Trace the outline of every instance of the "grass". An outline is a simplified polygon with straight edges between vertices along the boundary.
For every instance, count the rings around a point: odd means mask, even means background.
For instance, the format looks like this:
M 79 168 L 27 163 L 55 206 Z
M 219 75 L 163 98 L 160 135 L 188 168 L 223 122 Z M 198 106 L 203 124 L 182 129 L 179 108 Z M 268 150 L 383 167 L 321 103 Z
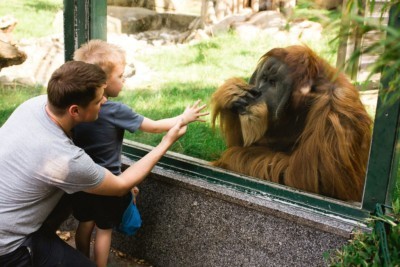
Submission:
M 31 38 L 35 38 L 47 36 L 52 34 L 59 33 L 59 29 L 52 24 L 57 13 L 57 12 L 62 11 L 63 5 L 63 1 L 61 0 L 0 0 L 0 17 L 7 15 L 11 15 L 19 21 L 13 32 L 14 39 Z
M 0 126 L 4 124 L 4 123 L 14 110 L 23 102 L 28 99 L 41 94 L 45 94 L 45 88 L 41 87 L 37 87 L 15 86 L 0 86 Z
M 160 119 L 175 116 L 183 112 L 184 108 L 189 104 L 193 104 L 196 99 L 202 99 L 204 103 L 207 101 L 206 97 L 212 93 L 213 88 L 201 88 L 197 85 L 193 83 L 187 83 L 181 84 L 177 83 L 168 84 L 162 89 L 157 90 L 141 89 L 125 91 L 118 99 L 130 106 L 134 107 L 134 110 L 147 117 L 154 119 Z M 215 138 L 215 134 L 211 128 L 209 122 L 203 123 L 198 122 L 190 124 L 187 133 L 170 149 L 173 151 L 208 160 L 212 160 L 216 158 L 219 152 L 224 148 L 224 144 L 221 138 Z M 139 132 L 133 134 L 127 133 L 125 138 L 147 144 L 156 145 L 161 139 L 164 134 L 154 134 Z

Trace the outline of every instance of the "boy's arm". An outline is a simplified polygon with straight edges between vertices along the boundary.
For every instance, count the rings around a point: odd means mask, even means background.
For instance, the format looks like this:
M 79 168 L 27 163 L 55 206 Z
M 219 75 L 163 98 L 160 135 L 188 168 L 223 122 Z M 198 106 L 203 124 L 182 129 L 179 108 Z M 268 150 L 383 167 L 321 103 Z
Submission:
M 167 131 L 181 119 L 183 120 L 183 124 L 186 125 L 190 123 L 195 121 L 199 121 L 203 122 L 206 120 L 199 118 L 209 114 L 209 112 L 201 112 L 206 106 L 206 104 L 199 106 L 201 100 L 197 100 L 192 106 L 188 105 L 183 113 L 175 117 L 170 118 L 162 119 L 155 121 L 145 117 L 139 129 L 144 132 L 159 133 Z
M 106 170 L 106 174 L 102 182 L 94 188 L 89 189 L 84 191 L 89 193 L 101 195 L 118 196 L 122 196 L 129 192 L 129 190 L 139 183 L 149 174 L 151 170 L 167 151 L 173 143 L 177 140 L 186 132 L 187 126 L 183 124 L 182 120 L 179 120 L 168 132 L 163 138 L 161 142 L 151 151 L 146 155 L 128 168 L 119 176 L 113 175 L 110 171 Z

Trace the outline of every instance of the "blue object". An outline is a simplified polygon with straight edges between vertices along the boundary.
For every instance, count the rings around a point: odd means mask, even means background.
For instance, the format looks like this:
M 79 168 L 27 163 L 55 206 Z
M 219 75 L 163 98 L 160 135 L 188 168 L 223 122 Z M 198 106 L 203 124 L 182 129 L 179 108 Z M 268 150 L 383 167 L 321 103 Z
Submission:
M 133 196 L 131 193 L 131 200 L 129 205 L 125 211 L 122 217 L 122 220 L 118 228 L 118 231 L 129 236 L 130 236 L 134 235 L 141 226 L 142 222 L 141 217 L 139 211 L 133 201 Z

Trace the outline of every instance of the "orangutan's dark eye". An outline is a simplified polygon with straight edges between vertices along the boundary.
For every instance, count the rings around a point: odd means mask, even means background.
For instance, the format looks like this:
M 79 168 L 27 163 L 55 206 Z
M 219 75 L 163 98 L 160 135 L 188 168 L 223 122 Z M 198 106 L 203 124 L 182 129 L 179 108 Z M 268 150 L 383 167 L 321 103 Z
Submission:
M 276 83 L 276 81 L 272 79 L 270 80 L 269 81 L 270 85 L 275 87 Z

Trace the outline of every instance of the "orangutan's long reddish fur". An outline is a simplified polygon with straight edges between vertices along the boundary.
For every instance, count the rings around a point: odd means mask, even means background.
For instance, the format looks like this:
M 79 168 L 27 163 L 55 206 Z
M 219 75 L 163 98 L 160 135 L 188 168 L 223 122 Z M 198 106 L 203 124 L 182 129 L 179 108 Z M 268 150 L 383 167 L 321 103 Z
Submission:
M 238 115 L 232 108 L 232 103 L 252 87 L 243 80 L 238 78 L 233 78 L 226 81 L 212 96 L 212 122 L 214 127 L 219 117 L 221 132 L 226 140 L 227 148 L 222 155 L 213 165 L 248 175 L 278 183 L 282 181 L 282 175 L 284 175 L 284 184 L 299 189 L 347 201 L 361 201 L 370 145 L 372 121 L 360 100 L 358 92 L 348 79 L 307 47 L 299 46 L 293 46 L 285 48 L 271 50 L 260 59 L 258 69 L 272 56 L 286 63 L 294 80 L 290 105 L 301 105 L 301 98 L 306 97 L 311 98 L 312 104 L 307 116 L 304 129 L 301 133 L 291 153 L 277 151 L 267 146 L 265 138 L 268 131 L 267 106 L 262 104 L 248 107 L 249 115 Z M 301 93 L 301 88 L 312 85 L 314 89 L 305 95 Z

